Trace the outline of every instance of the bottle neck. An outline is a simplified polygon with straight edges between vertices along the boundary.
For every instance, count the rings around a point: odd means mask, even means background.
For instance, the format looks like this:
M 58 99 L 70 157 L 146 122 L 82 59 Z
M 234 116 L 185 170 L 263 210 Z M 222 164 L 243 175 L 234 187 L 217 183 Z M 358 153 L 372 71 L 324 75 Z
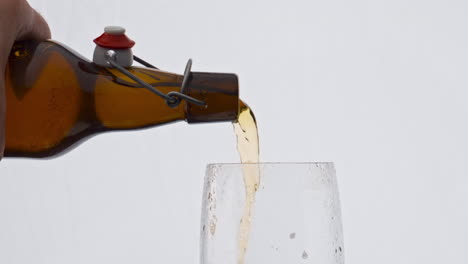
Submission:
M 144 88 L 115 69 L 107 68 L 103 70 L 108 74 L 99 75 L 96 81 L 94 92 L 94 96 L 96 116 L 105 129 L 112 130 L 131 129 L 135 129 L 154 126 L 185 119 L 185 101 L 173 109 L 166 104 L 164 99 L 156 95 Z M 151 69 L 144 69 L 136 67 L 128 68 L 130 72 L 159 90 L 166 94 L 172 91 L 179 91 L 182 80 L 182 76 Z
M 183 101 L 175 108 L 169 107 L 163 98 L 159 97 L 126 76 L 116 69 L 101 68 L 105 73 L 98 76 L 96 83 L 95 93 L 96 115 L 106 129 L 128 129 L 145 127 L 157 125 L 180 120 L 185 120 L 190 123 L 235 121 L 239 113 L 238 80 L 236 74 L 192 72 L 189 76 L 184 93 L 206 103 L 203 107 Z M 153 69 L 133 67 L 129 69 L 130 72 L 160 91 L 165 94 L 174 91 L 180 91 L 182 83 L 183 76 Z

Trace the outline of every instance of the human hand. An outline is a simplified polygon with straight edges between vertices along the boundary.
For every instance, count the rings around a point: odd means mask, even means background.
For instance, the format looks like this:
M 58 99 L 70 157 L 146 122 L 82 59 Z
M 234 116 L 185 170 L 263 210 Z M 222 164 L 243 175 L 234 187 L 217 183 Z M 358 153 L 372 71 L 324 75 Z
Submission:
M 6 109 L 5 86 L 5 70 L 9 54 L 13 44 L 16 40 L 37 39 L 41 40 L 45 39 L 49 39 L 51 36 L 50 30 L 45 20 L 32 8 L 30 6 L 26 0 L 0 0 L 0 160 L 3 156 L 5 141 L 5 113 Z

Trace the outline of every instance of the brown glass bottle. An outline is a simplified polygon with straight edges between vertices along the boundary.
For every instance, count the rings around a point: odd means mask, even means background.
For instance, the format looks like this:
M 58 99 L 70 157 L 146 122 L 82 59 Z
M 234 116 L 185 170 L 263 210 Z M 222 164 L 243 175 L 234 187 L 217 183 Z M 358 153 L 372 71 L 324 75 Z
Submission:
M 5 157 L 26 157 L 43 158 L 62 154 L 76 146 L 81 141 L 93 135 L 108 131 L 138 129 L 160 125 L 176 121 L 185 120 L 190 123 L 226 121 L 235 121 L 239 113 L 238 92 L 238 83 L 236 75 L 232 74 L 191 72 L 185 93 L 206 103 L 205 107 L 183 102 L 175 108 L 169 107 L 163 99 L 144 88 L 115 69 L 98 66 L 58 43 L 53 41 L 34 42 L 34 41 L 16 43 L 10 55 L 6 71 L 6 96 L 7 100 Z M 129 71 L 154 87 L 165 93 L 172 91 L 180 91 L 183 76 L 154 69 L 135 67 L 130 67 Z

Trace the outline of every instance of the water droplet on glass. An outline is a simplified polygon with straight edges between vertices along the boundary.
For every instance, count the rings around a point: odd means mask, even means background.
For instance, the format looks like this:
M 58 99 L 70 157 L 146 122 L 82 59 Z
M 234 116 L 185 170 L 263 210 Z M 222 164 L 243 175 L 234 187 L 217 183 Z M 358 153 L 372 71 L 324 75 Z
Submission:
M 302 258 L 305 259 L 309 258 L 308 257 L 308 255 L 306 251 L 304 250 L 302 254 Z
M 211 235 L 214 235 L 216 231 L 216 222 L 212 221 L 210 223 L 210 231 Z

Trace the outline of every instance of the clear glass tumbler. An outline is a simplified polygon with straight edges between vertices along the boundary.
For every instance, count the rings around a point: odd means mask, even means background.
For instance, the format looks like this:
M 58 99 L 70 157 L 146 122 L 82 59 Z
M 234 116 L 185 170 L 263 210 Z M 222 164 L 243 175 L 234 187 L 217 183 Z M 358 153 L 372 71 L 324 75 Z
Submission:
M 256 163 L 252 164 L 208 164 L 205 180 L 203 199 L 201 230 L 201 264 L 339 264 L 344 263 L 344 251 L 339 196 L 333 163 Z M 254 189 L 245 187 L 245 173 L 259 172 L 260 177 Z

